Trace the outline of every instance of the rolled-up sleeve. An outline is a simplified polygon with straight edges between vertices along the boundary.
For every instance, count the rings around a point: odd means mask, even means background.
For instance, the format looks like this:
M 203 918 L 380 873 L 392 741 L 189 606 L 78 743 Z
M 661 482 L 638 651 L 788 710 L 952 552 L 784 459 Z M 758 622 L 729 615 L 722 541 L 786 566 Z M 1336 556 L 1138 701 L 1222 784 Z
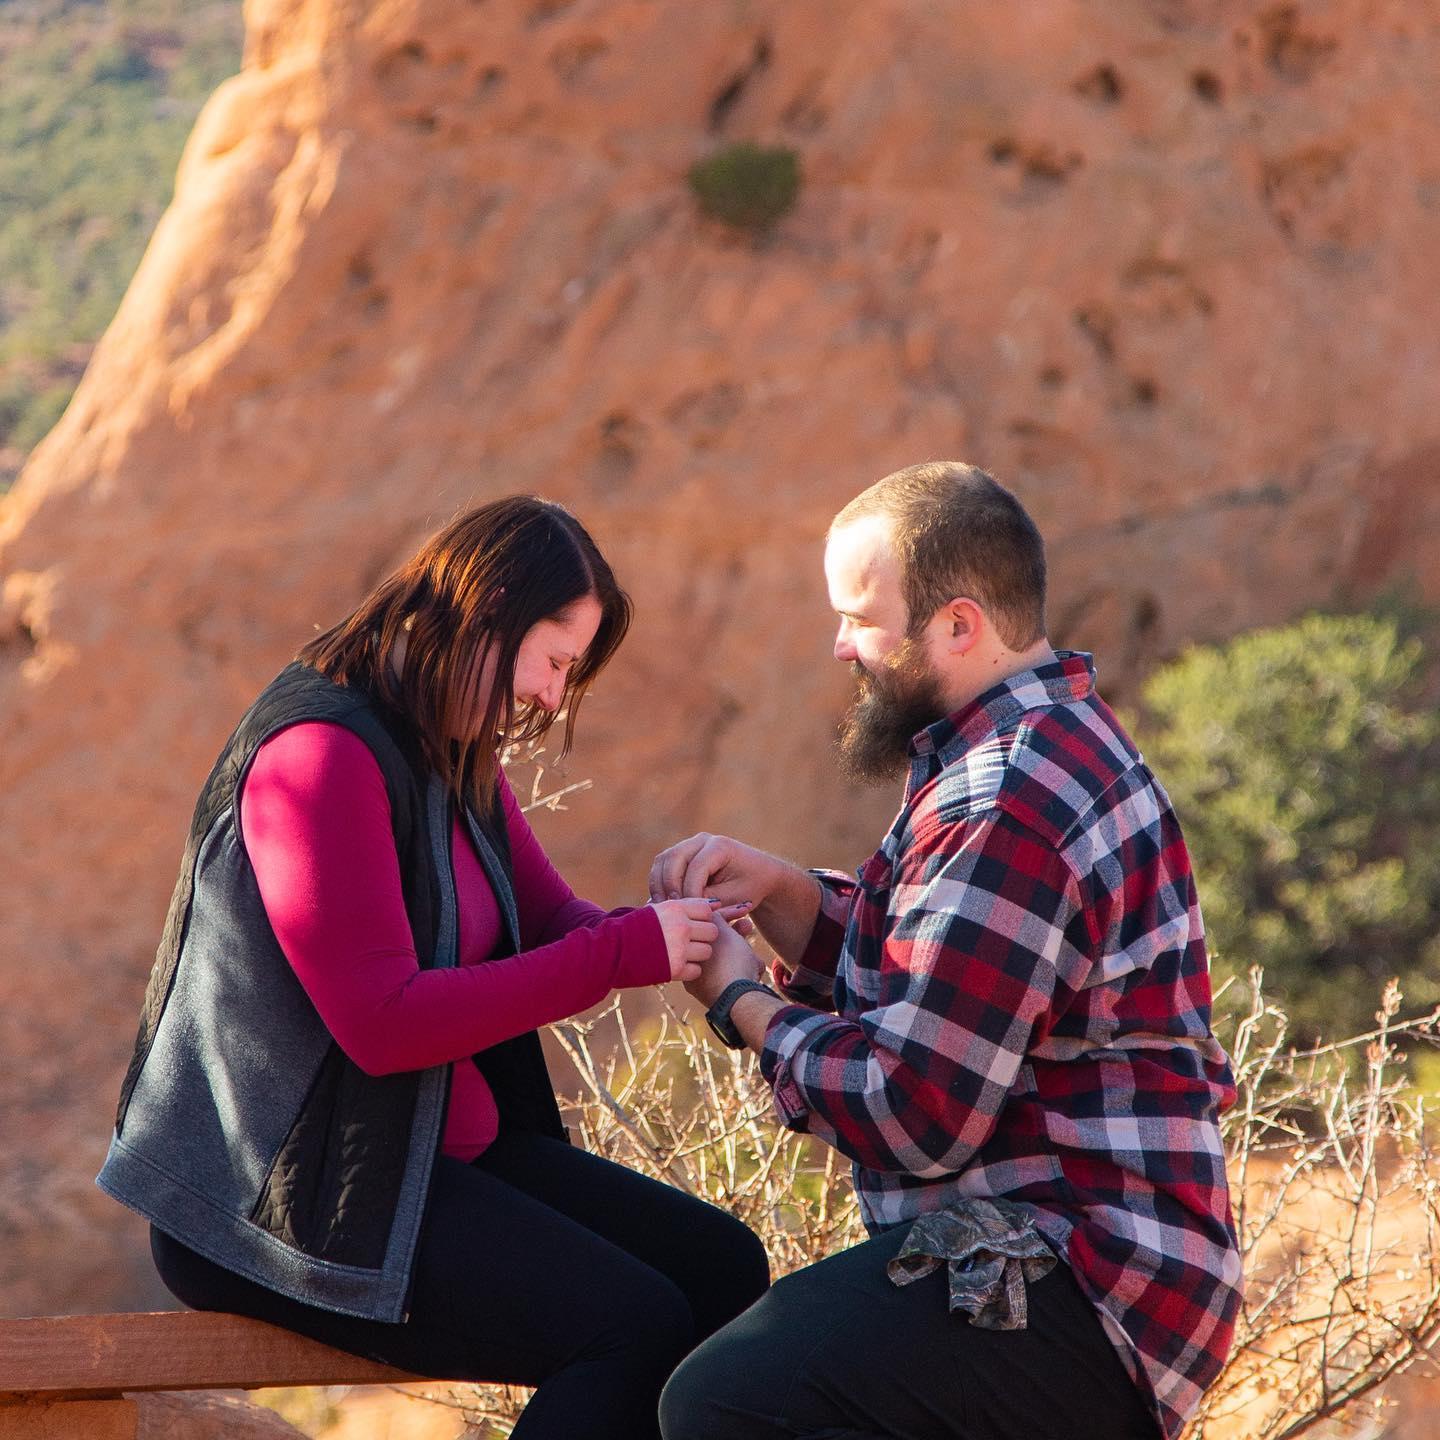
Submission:
M 802 1005 L 821 1010 L 833 1010 L 835 978 L 849 916 L 857 890 L 854 878 L 841 872 L 816 869 L 809 872 L 820 884 L 821 900 L 814 928 L 803 954 L 794 966 L 788 967 L 777 959 L 772 972 L 776 987 L 783 996 Z
M 1074 876 L 1056 849 L 1002 810 L 937 825 L 909 845 L 890 882 L 883 920 L 857 982 L 877 998 L 849 1003 L 841 1016 L 794 1004 L 776 1012 L 768 1026 L 760 1063 L 784 1124 L 823 1139 L 865 1167 L 931 1179 L 960 1170 L 990 1136 L 1028 1049 L 1088 974 L 1089 924 Z

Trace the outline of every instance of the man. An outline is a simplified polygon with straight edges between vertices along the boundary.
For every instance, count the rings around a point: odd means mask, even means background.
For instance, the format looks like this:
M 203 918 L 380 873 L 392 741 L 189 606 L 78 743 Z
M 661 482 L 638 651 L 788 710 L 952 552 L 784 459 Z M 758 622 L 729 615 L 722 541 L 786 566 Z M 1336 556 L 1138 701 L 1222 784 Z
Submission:
M 753 919 L 777 953 L 776 993 L 758 982 L 756 954 L 728 929 L 693 989 L 722 1039 L 757 1051 L 782 1120 L 849 1155 L 869 1241 L 790 1276 L 683 1362 L 661 1400 L 665 1440 L 794 1440 L 817 1437 L 1174 1438 L 1228 1352 L 1241 1279 L 1216 1115 L 1234 1096 L 1228 1061 L 1209 1030 L 1210 989 L 1200 916 L 1184 842 L 1166 795 L 1096 691 L 1089 656 L 1053 650 L 1045 637 L 1044 543 L 1018 501 L 984 473 L 961 463 L 927 463 L 888 476 L 848 505 L 832 524 L 824 559 L 830 598 L 840 618 L 834 656 L 853 665 L 859 696 L 840 729 L 841 763 L 858 781 L 905 773 L 900 814 L 857 878 L 803 870 L 725 836 L 697 835 L 656 857 L 651 892 L 754 902 Z

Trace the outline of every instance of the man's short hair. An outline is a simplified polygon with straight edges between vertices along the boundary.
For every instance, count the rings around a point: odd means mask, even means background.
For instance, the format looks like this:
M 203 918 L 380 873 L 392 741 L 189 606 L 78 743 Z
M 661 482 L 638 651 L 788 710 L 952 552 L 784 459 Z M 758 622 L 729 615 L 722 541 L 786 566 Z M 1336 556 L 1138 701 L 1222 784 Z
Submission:
M 1046 560 L 1040 532 L 1017 499 L 984 471 L 963 462 L 939 461 L 917 464 L 884 477 L 847 504 L 832 521 L 832 531 L 873 515 L 884 516 L 891 524 L 891 541 L 899 561 L 911 636 L 919 633 L 939 608 L 956 597 L 968 597 L 982 607 L 1001 640 L 1012 650 L 1023 650 L 1045 636 Z

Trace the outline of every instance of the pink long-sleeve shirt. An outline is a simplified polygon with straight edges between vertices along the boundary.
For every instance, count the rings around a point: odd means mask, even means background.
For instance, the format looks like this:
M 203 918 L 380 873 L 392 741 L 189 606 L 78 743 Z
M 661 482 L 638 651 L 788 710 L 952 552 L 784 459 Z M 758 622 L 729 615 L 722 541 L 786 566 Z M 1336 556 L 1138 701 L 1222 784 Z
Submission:
M 459 817 L 452 831 L 452 864 L 458 908 L 458 963 L 453 969 L 420 969 L 405 907 L 385 781 L 372 752 L 354 732 L 329 722 L 307 722 L 288 728 L 261 745 L 238 796 L 240 829 L 266 912 L 279 944 L 319 1015 L 347 1056 L 369 1074 L 378 1075 L 451 1063 L 454 1070 L 442 1152 L 469 1161 L 496 1137 L 499 1117 L 488 1084 L 468 1057 L 498 1042 L 584 1010 L 616 988 L 664 982 L 670 976 L 661 924 L 651 907 L 607 912 L 576 896 L 550 862 L 502 776 L 500 787 L 509 838 L 520 928 L 519 953 L 492 960 L 502 929 L 498 903 Z

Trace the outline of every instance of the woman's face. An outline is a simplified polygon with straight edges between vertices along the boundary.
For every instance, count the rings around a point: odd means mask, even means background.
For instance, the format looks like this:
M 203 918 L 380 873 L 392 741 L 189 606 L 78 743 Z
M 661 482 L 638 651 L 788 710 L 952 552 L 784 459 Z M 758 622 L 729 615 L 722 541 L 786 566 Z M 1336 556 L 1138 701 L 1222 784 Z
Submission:
M 513 683 L 513 697 L 518 712 L 533 703 L 553 713 L 560 706 L 570 670 L 594 640 L 602 618 L 602 607 L 595 595 L 587 595 L 574 602 L 555 616 L 538 622 L 524 636 L 517 652 Z M 494 655 L 486 656 L 476 703 L 476 725 L 483 712 L 493 681 Z

